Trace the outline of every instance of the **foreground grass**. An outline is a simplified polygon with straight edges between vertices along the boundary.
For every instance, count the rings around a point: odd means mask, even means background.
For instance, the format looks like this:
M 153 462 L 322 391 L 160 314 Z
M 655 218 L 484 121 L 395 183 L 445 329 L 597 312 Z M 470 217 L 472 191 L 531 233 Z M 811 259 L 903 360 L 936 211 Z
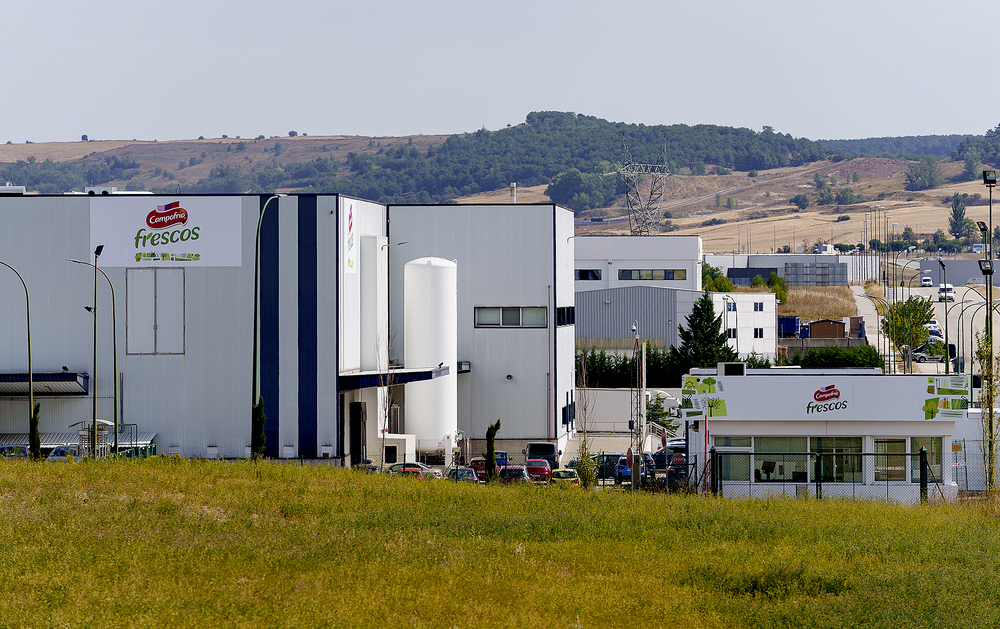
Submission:
M 337 469 L 156 459 L 142 462 L 87 462 L 71 465 L 0 462 L 0 627 L 30 626 L 533 627 L 615 627 L 638 621 L 649 627 L 994 627 L 1000 620 L 1000 589 L 996 582 L 998 513 L 988 506 L 899 507 L 838 501 L 739 501 L 565 490 L 547 487 L 502 488 L 361 475 Z

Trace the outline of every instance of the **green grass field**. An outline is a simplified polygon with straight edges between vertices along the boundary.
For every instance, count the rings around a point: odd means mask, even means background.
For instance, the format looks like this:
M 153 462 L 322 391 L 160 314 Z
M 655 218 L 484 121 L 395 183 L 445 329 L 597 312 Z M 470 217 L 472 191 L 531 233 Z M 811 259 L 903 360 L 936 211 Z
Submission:
M 738 501 L 543 487 L 489 487 L 363 475 L 327 467 L 159 459 L 68 464 L 0 462 L 0 627 L 266 626 L 271 627 L 623 627 L 636 623 L 643 627 L 983 627 L 1000 625 L 998 510 L 991 505 L 900 507 L 840 501 Z

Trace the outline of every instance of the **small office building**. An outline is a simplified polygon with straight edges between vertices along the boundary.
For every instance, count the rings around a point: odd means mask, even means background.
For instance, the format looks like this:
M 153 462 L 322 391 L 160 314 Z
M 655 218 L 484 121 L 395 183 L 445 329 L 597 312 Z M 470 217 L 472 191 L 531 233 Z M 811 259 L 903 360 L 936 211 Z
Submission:
M 746 369 L 742 363 L 723 364 L 716 369 L 695 369 L 684 379 L 682 416 L 687 426 L 690 451 L 706 462 L 713 446 L 720 457 L 719 480 L 724 496 L 800 495 L 812 492 L 819 474 L 824 496 L 884 499 L 887 494 L 896 501 L 911 502 L 919 499 L 919 469 L 917 452 L 927 449 L 932 478 L 946 499 L 958 495 L 950 458 L 956 421 L 965 421 L 968 402 L 968 376 L 884 375 L 878 369 Z

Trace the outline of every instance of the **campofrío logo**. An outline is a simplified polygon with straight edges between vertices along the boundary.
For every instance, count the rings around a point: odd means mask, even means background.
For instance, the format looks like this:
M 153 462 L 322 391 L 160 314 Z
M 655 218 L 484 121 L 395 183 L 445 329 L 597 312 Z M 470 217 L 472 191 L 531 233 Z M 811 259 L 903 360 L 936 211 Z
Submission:
M 813 396 L 814 402 L 808 402 L 806 409 L 806 414 L 819 413 L 837 410 L 843 410 L 848 408 L 848 404 L 847 400 L 840 400 L 841 393 L 834 384 L 821 388 L 815 391 Z
M 134 240 L 136 249 L 144 249 L 148 246 L 160 246 L 198 240 L 200 236 L 200 226 L 186 227 L 189 220 L 189 212 L 181 206 L 179 200 L 165 205 L 159 205 L 148 213 L 145 220 L 146 225 L 153 231 L 148 231 L 144 228 L 140 228 L 137 232 Z M 178 226 L 184 229 L 169 229 Z

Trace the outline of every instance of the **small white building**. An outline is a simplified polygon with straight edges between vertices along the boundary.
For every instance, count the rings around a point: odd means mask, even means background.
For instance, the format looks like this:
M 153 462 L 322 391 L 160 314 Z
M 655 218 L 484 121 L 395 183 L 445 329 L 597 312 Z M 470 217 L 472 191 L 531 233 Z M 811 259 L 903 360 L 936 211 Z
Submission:
M 714 369 L 693 369 L 685 379 L 682 393 L 689 407 L 681 409 L 687 426 L 689 453 L 704 466 L 714 446 L 719 456 L 719 480 L 724 497 L 813 494 L 819 479 L 823 495 L 909 502 L 919 500 L 919 450 L 926 447 L 935 493 L 949 499 L 958 496 L 953 472 L 952 441 L 957 421 L 966 420 L 969 376 L 883 375 L 879 369 L 746 369 L 742 363 L 729 363 Z
M 730 346 L 742 357 L 752 353 L 772 361 L 776 360 L 777 330 L 776 295 L 770 292 L 757 293 L 711 293 L 715 312 L 722 314 L 722 325 L 728 336 Z

